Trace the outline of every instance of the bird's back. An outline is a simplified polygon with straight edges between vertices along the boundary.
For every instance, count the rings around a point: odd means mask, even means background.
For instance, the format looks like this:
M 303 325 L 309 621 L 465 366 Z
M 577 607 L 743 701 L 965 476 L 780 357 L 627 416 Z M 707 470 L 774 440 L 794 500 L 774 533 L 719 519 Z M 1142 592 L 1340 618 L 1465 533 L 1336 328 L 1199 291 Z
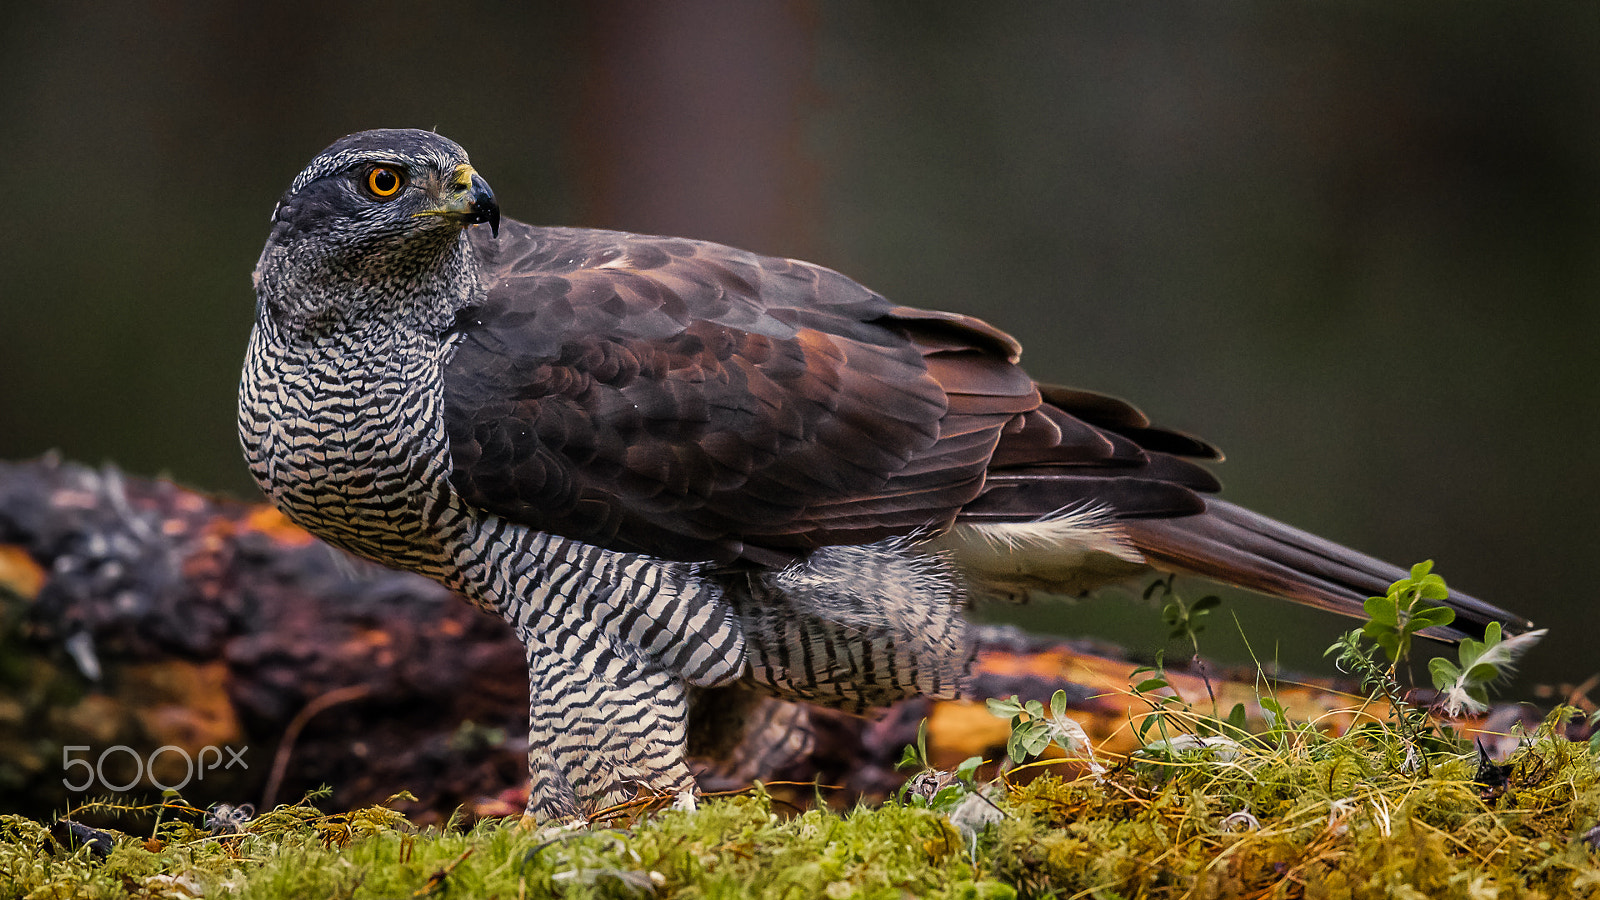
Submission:
M 1403 571 L 1207 497 L 1221 487 L 1204 463 L 1222 456 L 1205 441 L 1154 425 L 1133 406 L 1106 395 L 1034 382 L 1019 365 L 1020 347 L 1012 337 L 970 317 L 900 306 L 830 269 L 704 242 L 581 229 L 539 228 L 507 220 L 498 239 L 474 236 L 488 291 L 484 302 L 461 318 L 462 340 L 445 374 L 445 411 L 455 487 L 468 503 L 536 528 L 609 548 L 676 560 L 781 566 L 819 547 L 863 544 L 895 536 L 944 534 L 938 547 L 955 555 L 979 592 L 1011 597 L 1032 590 L 1076 593 L 1154 566 L 1197 573 L 1351 614 Z M 1489 620 L 1518 621 L 1500 610 L 1459 594 L 1463 622 L 1474 632 Z

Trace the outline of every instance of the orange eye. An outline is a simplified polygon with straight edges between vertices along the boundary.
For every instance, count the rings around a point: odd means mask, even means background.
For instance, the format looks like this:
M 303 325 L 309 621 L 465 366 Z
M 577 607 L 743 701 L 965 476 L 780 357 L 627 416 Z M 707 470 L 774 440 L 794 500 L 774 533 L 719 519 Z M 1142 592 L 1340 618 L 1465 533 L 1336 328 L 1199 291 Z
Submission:
M 366 185 L 371 194 L 381 199 L 387 199 L 398 193 L 404 182 L 402 177 L 398 171 L 392 168 L 383 166 L 377 166 L 368 171 Z

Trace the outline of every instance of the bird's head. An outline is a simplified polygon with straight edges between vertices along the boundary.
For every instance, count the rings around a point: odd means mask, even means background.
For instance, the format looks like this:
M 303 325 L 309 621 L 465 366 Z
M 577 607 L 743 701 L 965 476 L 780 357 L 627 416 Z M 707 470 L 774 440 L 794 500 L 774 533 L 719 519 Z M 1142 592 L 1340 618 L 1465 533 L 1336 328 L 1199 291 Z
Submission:
M 498 234 L 500 213 L 489 185 L 472 167 L 462 147 L 431 131 L 384 128 L 345 136 L 314 157 L 279 200 L 271 217 L 272 229 L 254 275 L 260 301 L 289 320 L 302 322 L 342 311 L 338 308 L 415 295 L 419 287 L 438 289 L 456 287 L 470 254 L 463 233 L 468 226 L 485 222 Z

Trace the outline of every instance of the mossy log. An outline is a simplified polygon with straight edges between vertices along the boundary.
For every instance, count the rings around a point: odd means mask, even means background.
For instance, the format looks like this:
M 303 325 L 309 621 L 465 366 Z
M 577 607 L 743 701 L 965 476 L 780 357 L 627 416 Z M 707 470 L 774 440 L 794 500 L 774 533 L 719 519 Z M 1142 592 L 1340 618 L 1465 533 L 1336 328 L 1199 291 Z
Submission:
M 319 543 L 268 507 L 210 496 L 172 484 L 46 458 L 0 465 L 0 811 L 42 816 L 91 794 L 181 785 L 182 796 L 196 805 L 289 802 L 321 784 L 333 787 L 332 806 L 349 810 L 407 789 L 418 799 L 405 810 L 421 822 L 464 808 L 476 815 L 514 813 L 524 800 L 526 679 L 521 648 L 506 626 L 425 579 L 363 563 Z M 908 701 L 868 719 L 808 709 L 815 738 L 803 758 L 745 775 L 839 786 L 829 797 L 843 803 L 885 795 L 902 782 L 893 765 L 927 717 L 931 762 L 948 767 L 971 755 L 1001 756 L 1009 728 L 977 702 L 988 696 L 1043 699 L 1062 689 L 1089 735 L 1111 753 L 1133 749 L 1134 722 L 1144 708 L 1127 695 L 1129 673 L 1140 661 L 1107 645 L 1029 637 L 1009 629 L 980 627 L 971 701 Z M 1350 725 L 1352 700 L 1336 683 L 1279 684 L 1276 695 L 1300 718 L 1320 718 L 1335 730 Z M 1242 703 L 1257 716 L 1258 672 L 1209 672 L 1220 709 Z M 1185 701 L 1210 704 L 1200 672 L 1169 667 L 1169 681 Z

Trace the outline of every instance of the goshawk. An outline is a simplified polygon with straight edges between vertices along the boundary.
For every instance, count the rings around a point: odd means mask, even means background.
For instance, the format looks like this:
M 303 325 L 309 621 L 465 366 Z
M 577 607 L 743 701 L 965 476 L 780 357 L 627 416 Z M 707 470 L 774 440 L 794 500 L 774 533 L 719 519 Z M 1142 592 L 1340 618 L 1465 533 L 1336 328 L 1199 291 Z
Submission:
M 1198 461 L 1221 458 L 1207 442 L 1156 426 L 1122 400 L 1034 381 L 1020 366 L 1013 337 L 969 316 L 900 306 L 828 268 L 693 240 L 502 221 L 494 196 L 459 145 L 425 130 L 378 130 L 349 135 L 318 154 L 281 197 L 254 277 L 258 304 L 240 389 L 239 428 L 253 477 L 288 516 L 332 544 L 382 564 L 424 573 L 509 621 L 526 647 L 531 686 L 529 813 L 546 818 L 574 817 L 637 792 L 693 789 L 684 749 L 691 696 L 732 684 L 780 698 L 860 711 L 915 694 L 948 696 L 959 691 L 968 660 L 962 609 L 975 596 L 1022 597 L 1035 590 L 1075 594 L 1152 569 L 1195 574 L 1335 611 L 1360 614 L 1362 600 L 1405 574 L 1389 565 L 1209 496 L 1220 485 Z M 1459 592 L 1450 599 L 1463 631 L 1526 622 Z

